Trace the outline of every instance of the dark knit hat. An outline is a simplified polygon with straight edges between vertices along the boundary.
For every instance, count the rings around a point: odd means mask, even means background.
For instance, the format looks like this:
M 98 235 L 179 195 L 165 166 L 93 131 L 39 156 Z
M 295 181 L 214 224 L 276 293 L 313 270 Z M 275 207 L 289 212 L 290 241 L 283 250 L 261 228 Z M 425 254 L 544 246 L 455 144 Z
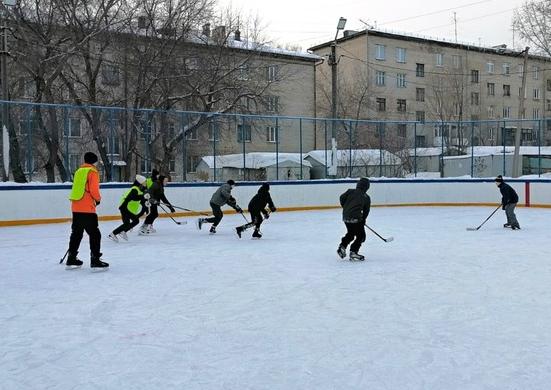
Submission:
M 84 162 L 88 164 L 95 164 L 98 160 L 98 158 L 96 154 L 92 152 L 86 152 L 84 155 Z
M 269 183 L 263 183 L 260 188 L 259 191 L 259 192 L 263 191 L 264 192 L 268 192 L 270 190 L 270 186 Z
M 495 179 L 495 182 L 502 183 L 504 181 L 502 175 L 498 175 Z
M 230 179 L 230 180 L 227 181 L 227 185 L 228 184 L 232 186 L 233 186 L 235 185 L 235 181 Z
M 167 176 L 163 175 L 159 175 L 157 180 L 161 183 L 162 183 Z
M 358 182 L 356 188 L 366 191 L 368 190 L 370 186 L 370 182 L 368 178 L 364 177 L 362 177 Z

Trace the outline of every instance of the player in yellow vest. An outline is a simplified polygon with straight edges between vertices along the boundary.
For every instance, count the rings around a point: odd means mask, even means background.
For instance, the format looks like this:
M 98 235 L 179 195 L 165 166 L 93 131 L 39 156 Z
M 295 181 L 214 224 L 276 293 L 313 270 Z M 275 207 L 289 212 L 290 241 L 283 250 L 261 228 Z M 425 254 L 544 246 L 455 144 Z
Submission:
M 87 152 L 84 156 L 84 164 L 75 172 L 70 197 L 73 217 L 71 229 L 72 229 L 69 246 L 66 268 L 69 269 L 80 268 L 83 262 L 77 258 L 78 250 L 85 230 L 90 238 L 91 264 L 91 268 L 102 269 L 107 269 L 109 264 L 101 260 L 101 234 L 99 230 L 98 219 L 96 211 L 96 206 L 101 202 L 101 196 L 99 186 L 99 174 L 94 164 L 98 161 L 98 156 L 91 152 Z
M 145 193 L 146 187 L 146 178 L 141 175 L 136 175 L 135 180 L 131 188 L 125 192 L 121 199 L 121 202 L 119 208 L 123 223 L 109 234 L 109 238 L 118 243 L 120 237 L 128 241 L 127 232 L 134 227 L 139 224 L 139 218 L 148 211 L 146 205 L 149 194 Z

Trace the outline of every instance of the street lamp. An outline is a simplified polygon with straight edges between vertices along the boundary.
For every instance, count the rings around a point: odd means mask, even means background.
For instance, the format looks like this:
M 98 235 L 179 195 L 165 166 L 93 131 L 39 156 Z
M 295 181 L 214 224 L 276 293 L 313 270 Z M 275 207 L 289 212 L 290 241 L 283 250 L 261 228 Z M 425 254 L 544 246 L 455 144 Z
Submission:
M 7 65 L 8 47 L 7 40 L 6 7 L 16 5 L 16 0 L 2 0 L 2 7 L 0 7 L 0 16 L 2 24 L 1 28 L 0 63 L 0 74 L 2 89 L 2 100 L 8 100 L 8 80 Z M 6 102 L 2 106 L 2 125 L 0 141 L 3 158 L 2 161 L 2 166 L 3 170 L 2 175 L 4 180 L 7 180 L 9 175 L 9 137 L 7 136 L 8 116 L 8 107 Z
M 336 55 L 337 38 L 340 30 L 344 30 L 347 20 L 341 16 L 338 22 L 336 34 L 331 46 L 331 53 L 328 60 L 328 64 L 331 66 L 332 76 L 332 129 L 331 136 L 332 134 L 331 145 L 332 150 L 331 155 L 331 165 L 329 169 L 329 176 L 336 176 L 337 172 L 337 150 L 336 129 L 337 107 L 337 67 L 338 61 Z

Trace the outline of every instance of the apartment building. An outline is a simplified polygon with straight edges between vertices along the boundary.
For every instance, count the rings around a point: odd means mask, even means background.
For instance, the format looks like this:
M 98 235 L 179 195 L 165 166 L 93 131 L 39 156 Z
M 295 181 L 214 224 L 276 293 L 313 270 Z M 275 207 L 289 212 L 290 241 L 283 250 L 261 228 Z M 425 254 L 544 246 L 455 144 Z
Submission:
M 522 141 L 525 146 L 537 143 L 539 133 L 545 146 L 551 144 L 551 121 L 540 121 L 517 123 L 509 121 L 519 118 L 519 107 L 523 73 L 526 73 L 525 104 L 524 119 L 539 119 L 551 116 L 551 58 L 534 55 L 529 55 L 527 69 L 523 67 L 523 53 L 502 46 L 490 48 L 436 40 L 369 29 L 361 32 L 345 31 L 344 37 L 336 40 L 336 57 L 338 61 L 338 116 L 356 114 L 355 119 L 365 119 L 395 121 L 387 126 L 385 135 L 403 139 L 403 146 L 440 146 L 444 143 L 453 146 L 511 144 L 517 126 L 522 127 Z M 317 110 L 330 116 L 331 66 L 317 66 Z M 327 59 L 331 51 L 331 41 L 310 48 L 312 52 Z M 360 104 L 350 96 L 367 96 Z M 417 125 L 401 124 L 400 121 L 419 121 Z M 498 121 L 473 123 L 465 121 L 489 121 Z

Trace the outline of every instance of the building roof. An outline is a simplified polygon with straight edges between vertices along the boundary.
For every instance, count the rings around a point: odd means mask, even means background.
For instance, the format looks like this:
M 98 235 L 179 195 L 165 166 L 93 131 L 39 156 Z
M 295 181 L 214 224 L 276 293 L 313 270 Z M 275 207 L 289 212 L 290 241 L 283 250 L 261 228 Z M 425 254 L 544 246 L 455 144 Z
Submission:
M 476 51 L 484 53 L 489 53 L 513 57 L 519 57 L 523 51 L 509 49 L 504 45 L 490 47 L 486 47 L 469 43 L 455 42 L 451 42 L 444 39 L 422 36 L 409 33 L 402 33 L 394 32 L 378 29 L 367 29 L 360 31 L 348 31 L 344 37 L 338 39 L 336 43 L 339 43 L 358 38 L 366 35 L 370 36 L 374 36 L 413 42 L 434 44 L 446 47 L 471 51 Z M 309 50 L 313 51 L 328 47 L 334 42 L 328 41 L 312 47 Z M 551 62 L 551 57 L 540 55 L 529 54 L 529 58 Z
M 276 166 L 276 152 L 252 152 L 245 154 L 245 167 L 251 169 L 256 169 Z M 243 153 L 238 154 L 232 154 L 216 156 L 216 168 L 243 168 Z M 311 167 L 311 164 L 307 161 L 300 159 L 300 153 L 277 153 L 277 164 L 281 167 L 286 167 L 299 165 L 301 164 L 306 167 Z M 209 168 L 214 168 L 214 156 L 205 156 L 201 159 L 206 163 Z
M 343 149 L 345 150 L 337 150 L 337 162 L 338 166 L 348 166 L 350 161 L 350 157 L 352 157 L 352 166 L 379 165 L 381 153 L 381 149 L 355 149 L 349 150 Z M 328 164 L 332 150 L 313 150 L 307 154 L 305 158 L 310 158 L 323 165 L 325 165 L 325 157 L 327 154 Z M 383 165 L 398 165 L 402 163 L 401 158 L 394 154 L 386 150 L 382 150 L 383 158 Z M 349 155 L 351 151 L 352 156 Z

